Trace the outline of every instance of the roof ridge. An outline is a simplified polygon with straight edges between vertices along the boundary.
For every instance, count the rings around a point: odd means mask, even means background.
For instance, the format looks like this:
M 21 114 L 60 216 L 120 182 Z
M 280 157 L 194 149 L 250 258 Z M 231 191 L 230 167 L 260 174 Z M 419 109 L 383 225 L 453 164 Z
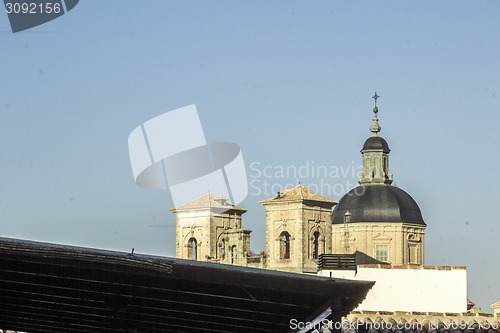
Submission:
M 183 204 L 175 207 L 171 209 L 171 211 L 191 209 L 198 209 L 209 208 L 207 209 L 217 208 L 229 210 L 231 209 L 235 210 L 239 210 L 246 211 L 244 208 L 234 205 L 228 201 L 229 199 L 224 196 L 216 196 L 211 193 L 207 193 L 193 200 Z
M 294 187 L 290 189 L 284 189 L 283 191 L 279 192 L 277 196 L 272 198 L 266 199 L 259 202 L 262 203 L 266 203 L 280 201 L 287 201 L 303 200 L 301 201 L 309 200 L 313 201 L 326 202 L 336 204 L 337 201 L 330 199 L 319 194 L 313 191 L 306 186 L 300 183 Z

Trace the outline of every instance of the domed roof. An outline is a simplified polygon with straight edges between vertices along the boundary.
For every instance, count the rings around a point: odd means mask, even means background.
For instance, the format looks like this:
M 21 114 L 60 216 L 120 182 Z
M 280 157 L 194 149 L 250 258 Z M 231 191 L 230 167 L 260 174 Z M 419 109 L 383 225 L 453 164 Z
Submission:
M 389 153 L 390 151 L 388 144 L 386 140 L 379 136 L 372 136 L 367 139 L 364 144 L 362 150 L 382 150 L 385 152 Z
M 359 185 L 341 198 L 338 205 L 333 212 L 332 221 L 333 224 L 343 224 L 345 213 L 348 212 L 351 214 L 350 223 L 361 222 L 401 222 L 413 224 L 426 225 L 422 217 L 421 212 L 417 204 L 409 194 L 397 187 L 386 184 L 377 184 L 373 185 Z

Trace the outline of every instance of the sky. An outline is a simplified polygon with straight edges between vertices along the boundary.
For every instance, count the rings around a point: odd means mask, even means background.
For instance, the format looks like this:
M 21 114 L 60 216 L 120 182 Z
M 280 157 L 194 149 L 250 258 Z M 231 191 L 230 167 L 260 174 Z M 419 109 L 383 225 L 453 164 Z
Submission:
M 498 241 L 500 234 L 500 161 L 498 132 L 500 92 L 500 1 L 259 1 L 116 1 L 82 0 L 72 11 L 46 24 L 16 34 L 11 31 L 6 13 L 0 12 L 0 235 L 8 237 L 116 250 L 175 257 L 175 217 L 169 210 L 174 205 L 169 191 L 141 189 L 134 183 L 126 141 L 132 130 L 149 119 L 187 105 L 196 104 L 207 141 L 233 142 L 240 146 L 247 170 L 250 194 L 238 205 L 248 209 L 242 225 L 252 230 L 251 247 L 256 253 L 265 249 L 265 211 L 258 201 L 274 196 L 276 192 L 299 182 L 336 201 L 356 185 L 363 143 L 370 135 L 374 91 L 381 96 L 378 102 L 381 134 L 391 147 L 390 166 L 396 185 L 408 192 L 420 206 L 426 224 L 425 265 L 468 266 L 468 297 L 489 312 L 489 305 L 500 300 Z M 317 175 L 312 172 L 327 167 L 330 173 Z

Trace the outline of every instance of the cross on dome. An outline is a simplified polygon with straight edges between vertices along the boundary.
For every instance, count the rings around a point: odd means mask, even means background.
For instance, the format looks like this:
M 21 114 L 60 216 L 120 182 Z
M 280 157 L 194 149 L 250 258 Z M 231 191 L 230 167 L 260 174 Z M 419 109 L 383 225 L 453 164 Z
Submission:
M 378 123 L 378 119 L 377 114 L 378 112 L 377 101 L 380 96 L 375 92 L 374 96 L 371 97 L 375 100 L 375 106 L 373 110 L 374 114 L 373 123 L 370 128 L 370 130 L 373 134 L 373 136 L 378 136 L 378 132 L 380 132 L 381 128 Z

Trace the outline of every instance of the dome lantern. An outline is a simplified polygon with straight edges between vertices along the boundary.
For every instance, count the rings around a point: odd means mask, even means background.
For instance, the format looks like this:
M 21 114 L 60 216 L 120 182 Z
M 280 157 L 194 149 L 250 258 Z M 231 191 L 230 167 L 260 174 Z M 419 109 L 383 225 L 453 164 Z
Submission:
M 381 129 L 378 123 L 378 119 L 377 112 L 378 114 L 377 100 L 380 96 L 376 94 L 372 97 L 375 101 L 373 124 L 371 125 L 370 130 L 373 134 L 371 137 L 366 140 L 361 151 L 363 164 L 363 171 L 360 175 L 359 184 L 391 184 L 393 180 L 392 175 L 389 169 L 389 156 L 390 150 L 387 141 L 378 135 Z

